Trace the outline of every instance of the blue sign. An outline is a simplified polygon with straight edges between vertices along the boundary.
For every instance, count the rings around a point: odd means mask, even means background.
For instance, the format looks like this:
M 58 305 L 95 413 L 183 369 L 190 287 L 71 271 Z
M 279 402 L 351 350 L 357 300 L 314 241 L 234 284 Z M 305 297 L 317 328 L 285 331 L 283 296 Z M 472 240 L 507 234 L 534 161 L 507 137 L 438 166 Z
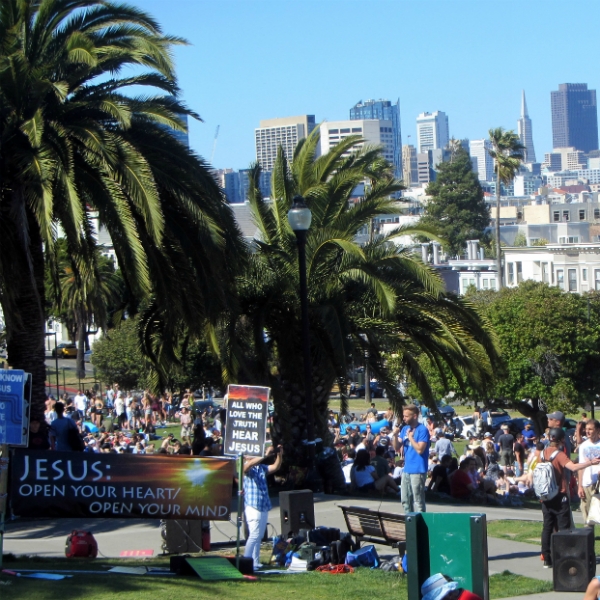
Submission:
M 25 396 L 25 385 L 29 376 L 24 371 L 11 369 L 0 369 L 0 444 L 6 444 L 18 446 L 26 446 L 28 435 L 28 413 L 29 403 Z

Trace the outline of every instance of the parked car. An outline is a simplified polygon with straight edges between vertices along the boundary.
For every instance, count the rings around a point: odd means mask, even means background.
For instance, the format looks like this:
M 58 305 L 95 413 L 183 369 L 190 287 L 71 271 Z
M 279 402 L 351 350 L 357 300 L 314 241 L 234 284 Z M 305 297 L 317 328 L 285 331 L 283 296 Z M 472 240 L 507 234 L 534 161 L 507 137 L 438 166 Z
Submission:
M 444 416 L 444 418 L 454 417 L 455 413 L 455 409 L 451 406 L 442 402 L 437 402 L 437 407 L 440 414 Z
M 370 384 L 370 390 L 371 398 L 384 398 L 384 391 L 382 387 L 380 387 L 378 383 L 371 381 Z M 365 385 L 361 385 L 363 386 L 358 387 L 356 391 L 358 397 L 365 397 Z
M 476 430 L 473 418 L 472 416 L 458 416 L 453 419 L 456 434 L 465 439 L 467 439 L 472 436 L 476 435 Z
M 77 347 L 75 343 L 62 342 L 58 344 L 52 351 L 52 357 L 54 358 L 58 356 L 60 358 L 76 358 L 77 354 Z
M 88 363 L 92 363 L 92 350 L 87 350 L 84 354 L 84 362 Z
M 511 421 L 511 416 L 507 412 L 502 409 L 492 409 L 491 412 L 492 423 L 491 427 L 491 431 L 494 432 L 498 430 L 502 424 Z M 483 421 L 487 423 L 488 417 L 488 412 L 484 411 L 482 414 Z
M 208 408 L 214 409 L 215 408 L 220 408 L 220 406 L 216 404 L 213 400 L 198 400 L 194 401 L 194 409 L 199 412 L 201 412 Z

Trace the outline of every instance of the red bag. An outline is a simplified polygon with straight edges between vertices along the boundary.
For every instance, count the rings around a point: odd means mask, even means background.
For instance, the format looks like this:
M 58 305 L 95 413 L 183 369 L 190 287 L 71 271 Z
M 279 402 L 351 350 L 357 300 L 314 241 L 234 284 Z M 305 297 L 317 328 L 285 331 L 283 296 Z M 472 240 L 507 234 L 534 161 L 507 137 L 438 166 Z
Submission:
M 98 553 L 98 545 L 94 537 L 91 532 L 81 531 L 74 530 L 67 538 L 66 542 L 65 553 L 66 557 L 70 558 L 75 557 L 92 558 L 96 558 Z

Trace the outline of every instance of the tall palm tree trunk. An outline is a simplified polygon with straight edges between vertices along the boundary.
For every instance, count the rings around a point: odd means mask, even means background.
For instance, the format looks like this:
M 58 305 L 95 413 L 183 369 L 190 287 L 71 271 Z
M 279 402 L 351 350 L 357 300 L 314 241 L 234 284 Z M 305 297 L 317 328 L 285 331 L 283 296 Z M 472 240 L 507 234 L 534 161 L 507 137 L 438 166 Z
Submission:
M 499 174 L 496 175 L 496 206 L 497 210 L 495 227 L 496 237 L 496 250 L 497 272 L 498 290 L 502 290 L 503 286 L 502 252 L 500 241 L 500 207 L 501 203 L 500 196 L 500 187 L 501 183 Z
M 45 316 L 43 311 L 44 301 L 44 262 L 42 241 L 35 217 L 30 210 L 26 207 L 31 259 L 29 271 L 25 270 L 18 276 L 11 279 L 11 294 L 18 298 L 19 317 L 8 306 L 3 306 L 4 316 L 6 321 L 8 362 L 12 368 L 20 369 L 32 374 L 32 391 L 31 418 L 44 423 L 46 366 L 45 365 Z M 28 260 L 22 260 L 21 265 L 28 265 Z

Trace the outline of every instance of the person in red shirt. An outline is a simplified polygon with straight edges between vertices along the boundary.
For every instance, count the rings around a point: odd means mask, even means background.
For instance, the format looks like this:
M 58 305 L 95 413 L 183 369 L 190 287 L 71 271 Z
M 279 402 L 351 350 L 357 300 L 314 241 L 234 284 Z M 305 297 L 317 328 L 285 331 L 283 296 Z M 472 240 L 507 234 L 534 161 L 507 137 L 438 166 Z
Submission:
M 470 498 L 473 493 L 477 488 L 470 473 L 476 470 L 477 466 L 477 463 L 474 457 L 466 457 L 460 464 L 459 469 L 452 474 L 450 480 L 450 495 L 455 498 L 466 500 Z
M 600 464 L 600 458 L 593 458 L 589 461 L 577 464 L 573 463 L 563 450 L 565 441 L 565 431 L 558 426 L 550 429 L 548 434 L 550 442 L 549 446 L 543 450 L 543 457 L 545 461 L 550 461 L 554 469 L 555 479 L 560 491 L 554 498 L 542 502 L 543 526 L 541 539 L 542 553 L 544 561 L 544 568 L 552 567 L 551 546 L 551 536 L 553 532 L 571 528 L 571 512 L 568 491 L 568 476 L 566 469 L 574 472 L 587 468 L 592 465 Z M 552 460 L 552 457 L 556 452 L 556 456 Z

